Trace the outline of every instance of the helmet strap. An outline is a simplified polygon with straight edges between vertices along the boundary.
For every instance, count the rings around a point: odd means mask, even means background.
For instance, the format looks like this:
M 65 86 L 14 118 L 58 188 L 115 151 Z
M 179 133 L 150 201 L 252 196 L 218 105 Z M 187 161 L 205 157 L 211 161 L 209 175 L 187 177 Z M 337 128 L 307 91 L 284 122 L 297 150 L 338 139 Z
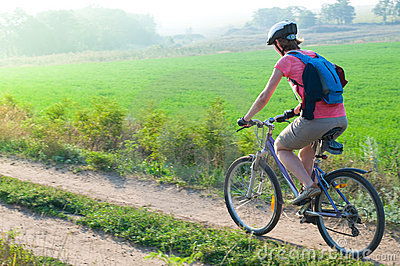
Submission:
M 286 55 L 285 54 L 283 49 L 279 49 L 281 48 L 277 45 L 277 40 L 275 40 L 274 43 L 274 45 L 278 51 L 279 51 L 282 56 Z

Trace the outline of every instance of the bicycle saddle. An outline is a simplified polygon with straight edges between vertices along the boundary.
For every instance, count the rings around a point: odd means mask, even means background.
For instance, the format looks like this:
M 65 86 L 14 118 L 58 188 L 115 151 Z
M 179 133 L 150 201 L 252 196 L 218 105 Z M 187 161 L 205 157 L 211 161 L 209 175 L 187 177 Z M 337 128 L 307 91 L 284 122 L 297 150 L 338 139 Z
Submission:
M 335 135 L 341 131 L 343 129 L 340 127 L 336 127 L 330 130 L 322 136 L 320 140 L 322 141 L 322 150 L 325 151 L 326 151 L 332 154 L 337 155 L 341 154 L 343 151 L 343 144 L 340 143 L 335 141 L 334 139 Z

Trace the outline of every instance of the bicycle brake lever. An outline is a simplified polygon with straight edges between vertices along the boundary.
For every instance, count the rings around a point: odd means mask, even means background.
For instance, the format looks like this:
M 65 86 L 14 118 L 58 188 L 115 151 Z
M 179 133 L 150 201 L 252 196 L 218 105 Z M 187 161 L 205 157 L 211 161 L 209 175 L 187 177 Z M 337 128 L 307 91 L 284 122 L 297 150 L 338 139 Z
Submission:
M 235 131 L 238 132 L 248 127 L 242 127 L 237 130 Z

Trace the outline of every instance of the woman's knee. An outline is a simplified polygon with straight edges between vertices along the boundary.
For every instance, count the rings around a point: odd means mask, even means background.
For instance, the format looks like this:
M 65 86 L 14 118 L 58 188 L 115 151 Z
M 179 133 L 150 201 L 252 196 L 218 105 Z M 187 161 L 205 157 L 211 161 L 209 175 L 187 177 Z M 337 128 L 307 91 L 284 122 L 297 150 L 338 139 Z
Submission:
M 313 162 L 314 160 L 315 155 L 315 151 L 312 145 L 307 145 L 309 146 L 306 146 L 299 151 L 298 156 L 303 163 L 306 162 Z
M 276 153 L 279 154 L 279 152 L 284 151 L 291 151 L 293 150 L 286 147 L 285 146 L 280 140 L 279 136 L 274 143 L 274 148 Z
M 312 145 L 313 144 L 310 144 L 304 147 L 299 150 L 299 156 L 301 157 L 305 155 L 307 155 L 313 153 L 314 153 L 314 149 Z

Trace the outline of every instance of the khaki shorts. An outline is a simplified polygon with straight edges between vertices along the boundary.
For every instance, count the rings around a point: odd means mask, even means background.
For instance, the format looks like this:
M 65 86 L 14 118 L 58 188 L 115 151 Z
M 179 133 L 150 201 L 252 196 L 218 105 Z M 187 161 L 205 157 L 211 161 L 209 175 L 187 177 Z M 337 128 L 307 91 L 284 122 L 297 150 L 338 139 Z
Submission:
M 299 117 L 296 119 L 281 132 L 277 138 L 276 141 L 286 148 L 293 150 L 302 148 L 311 144 L 315 141 L 319 139 L 326 133 L 333 128 L 337 127 L 341 127 L 343 130 L 336 135 L 335 134 L 335 139 L 340 135 L 346 130 L 348 122 L 346 116 L 342 117 L 328 118 L 323 118 L 308 120 L 302 117 Z

